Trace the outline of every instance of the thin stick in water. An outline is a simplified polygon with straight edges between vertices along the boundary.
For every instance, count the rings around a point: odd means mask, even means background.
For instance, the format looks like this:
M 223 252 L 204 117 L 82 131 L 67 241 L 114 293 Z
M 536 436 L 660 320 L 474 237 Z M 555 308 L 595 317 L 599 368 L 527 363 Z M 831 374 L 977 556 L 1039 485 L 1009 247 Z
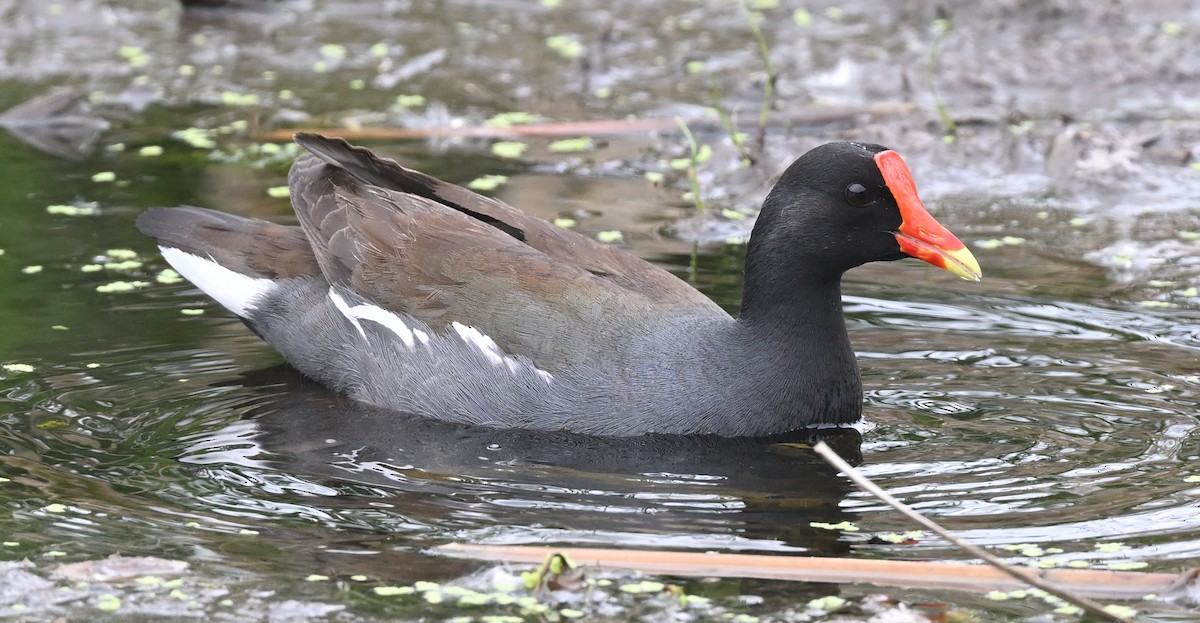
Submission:
M 857 485 L 864 490 L 874 495 L 913 521 L 934 532 L 955 545 L 1011 576 L 1075 605 L 1101 620 L 1113 623 L 1125 623 L 1129 620 L 1117 616 L 1105 610 L 1100 604 L 1087 598 L 1074 595 L 1034 575 L 1029 574 L 1007 564 L 995 556 L 982 549 L 955 536 L 935 522 L 920 514 L 885 491 L 845 461 L 821 440 L 813 449 L 835 468 L 842 472 Z

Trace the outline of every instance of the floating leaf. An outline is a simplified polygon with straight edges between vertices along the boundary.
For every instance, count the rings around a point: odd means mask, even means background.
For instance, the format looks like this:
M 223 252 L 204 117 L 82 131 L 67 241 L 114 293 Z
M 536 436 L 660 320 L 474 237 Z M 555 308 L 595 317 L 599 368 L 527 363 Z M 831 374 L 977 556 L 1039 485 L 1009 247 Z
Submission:
M 274 186 L 267 189 L 268 196 L 279 199 L 284 198 L 288 198 L 290 195 L 290 191 L 289 187 L 285 185 L 286 186 Z
M 216 148 L 216 144 L 212 137 L 212 132 L 208 130 L 200 128 L 194 127 L 176 131 L 171 134 L 172 137 L 185 143 L 196 149 L 203 149 L 207 150 Z
M 118 281 L 96 287 L 96 291 L 102 293 L 111 293 L 126 292 L 146 287 L 150 283 L 143 281 Z
M 617 243 L 623 241 L 624 237 L 622 233 L 618 230 L 607 230 L 603 231 L 597 232 L 596 236 L 599 241 L 608 244 Z
M 492 153 L 498 157 L 514 159 L 521 157 L 528 147 L 526 143 L 511 141 L 502 141 L 492 144 L 491 149 Z
M 148 145 L 140 148 L 138 152 L 139 155 L 145 157 L 154 157 L 161 156 L 164 152 L 163 147 L 158 145 Z
M 115 260 L 129 260 L 137 257 L 137 252 L 129 249 L 117 248 L 105 250 L 105 255 L 109 258 Z
M 154 280 L 160 283 L 179 283 L 184 281 L 184 277 L 179 276 L 179 272 L 176 272 L 172 269 L 166 268 L 168 269 L 164 269 L 155 276 Z
M 507 181 L 508 177 L 504 175 L 486 175 L 475 179 L 468 183 L 467 187 L 474 190 L 485 191 L 492 191 Z
M 814 599 L 808 602 L 807 607 L 813 610 L 819 610 L 829 612 L 840 608 L 846 605 L 845 599 L 835 596 L 828 596 L 822 598 Z
M 20 363 L 14 363 L 10 364 L 3 364 L 3 369 L 9 372 L 20 373 L 28 373 L 33 372 L 35 368 L 32 365 Z
M 61 204 L 51 205 L 46 207 L 46 212 L 53 215 L 71 216 L 75 217 L 96 215 L 97 209 L 94 204 L 83 205 L 81 206 Z
M 1137 561 L 1133 561 L 1129 562 L 1114 562 L 1107 565 L 1108 569 L 1116 571 L 1128 571 L 1142 569 L 1147 567 L 1149 563 Z
M 843 521 L 835 524 L 824 522 L 810 522 L 808 526 L 815 528 L 831 530 L 858 531 L 861 529 L 849 521 Z
M 564 57 L 570 59 L 576 59 L 582 56 L 584 49 L 583 45 L 575 37 L 567 35 L 556 35 L 546 38 L 546 45 L 552 50 Z
M 224 91 L 221 95 L 222 103 L 229 106 L 252 106 L 258 104 L 258 96 L 254 94 L 242 94 L 231 91 Z
M 348 55 L 345 46 L 338 44 L 325 44 L 319 47 L 319 51 L 322 55 L 335 60 L 342 60 Z
M 666 587 L 663 583 L 655 581 L 644 580 L 643 581 L 621 585 L 618 589 L 622 592 L 633 594 L 646 593 L 654 593 L 663 591 Z
M 485 121 L 485 125 L 491 127 L 509 127 L 515 125 L 520 125 L 529 124 L 537 120 L 537 116 L 531 113 L 520 111 L 511 111 L 497 114 Z
M 416 94 L 401 94 L 396 97 L 396 105 L 405 109 L 422 106 L 427 102 L 423 96 Z
M 116 177 L 115 173 L 110 171 L 105 171 L 96 173 L 91 176 L 91 181 L 98 183 L 109 183 L 115 181 Z
M 553 219 L 553 224 L 561 228 L 568 229 L 572 228 L 577 225 L 577 221 L 575 219 L 563 217 Z
M 578 138 L 558 140 L 550 144 L 549 151 L 557 153 L 570 153 L 586 151 L 594 148 L 594 141 L 589 137 L 580 137 Z

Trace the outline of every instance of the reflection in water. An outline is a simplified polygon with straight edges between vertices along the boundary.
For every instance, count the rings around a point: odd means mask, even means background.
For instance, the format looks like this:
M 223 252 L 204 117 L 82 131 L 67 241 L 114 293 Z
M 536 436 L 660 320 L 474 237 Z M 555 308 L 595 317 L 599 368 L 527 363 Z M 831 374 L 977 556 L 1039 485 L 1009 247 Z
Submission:
M 239 420 L 221 430 L 191 440 L 182 460 L 191 464 L 236 465 L 243 472 L 288 474 L 272 483 L 260 477 L 256 486 L 269 493 L 287 491 L 327 497 L 320 504 L 343 508 L 389 508 L 410 522 L 441 527 L 422 536 L 502 543 L 560 542 L 712 549 L 783 550 L 803 548 L 826 554 L 845 552 L 835 532 L 810 527 L 810 522 L 836 523 L 850 518 L 838 506 L 851 486 L 808 448 L 823 437 L 852 462 L 859 462 L 861 436 L 856 429 L 824 429 L 760 439 L 655 435 L 632 438 L 608 438 L 556 433 L 486 429 L 434 421 L 365 407 L 342 399 L 302 379 L 289 369 L 279 368 L 269 375 L 285 379 L 285 389 L 257 409 L 252 419 Z

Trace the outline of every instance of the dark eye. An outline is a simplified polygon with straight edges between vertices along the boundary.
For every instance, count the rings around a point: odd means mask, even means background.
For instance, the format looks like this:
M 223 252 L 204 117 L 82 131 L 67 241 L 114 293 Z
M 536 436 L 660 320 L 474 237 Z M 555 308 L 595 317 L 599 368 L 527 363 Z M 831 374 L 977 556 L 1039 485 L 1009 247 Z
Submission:
M 852 183 L 846 189 L 845 197 L 848 203 L 855 207 L 863 207 L 874 202 L 874 194 L 866 187 L 859 183 Z

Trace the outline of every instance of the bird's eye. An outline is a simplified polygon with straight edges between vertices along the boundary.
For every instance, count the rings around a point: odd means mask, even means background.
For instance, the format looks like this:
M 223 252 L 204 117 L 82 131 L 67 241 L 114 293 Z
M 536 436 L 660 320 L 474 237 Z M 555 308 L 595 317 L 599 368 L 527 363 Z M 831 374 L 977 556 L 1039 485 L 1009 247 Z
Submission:
M 852 206 L 857 207 L 863 207 L 870 204 L 874 201 L 873 193 L 861 183 L 852 183 L 846 189 L 845 194 L 847 202 Z

